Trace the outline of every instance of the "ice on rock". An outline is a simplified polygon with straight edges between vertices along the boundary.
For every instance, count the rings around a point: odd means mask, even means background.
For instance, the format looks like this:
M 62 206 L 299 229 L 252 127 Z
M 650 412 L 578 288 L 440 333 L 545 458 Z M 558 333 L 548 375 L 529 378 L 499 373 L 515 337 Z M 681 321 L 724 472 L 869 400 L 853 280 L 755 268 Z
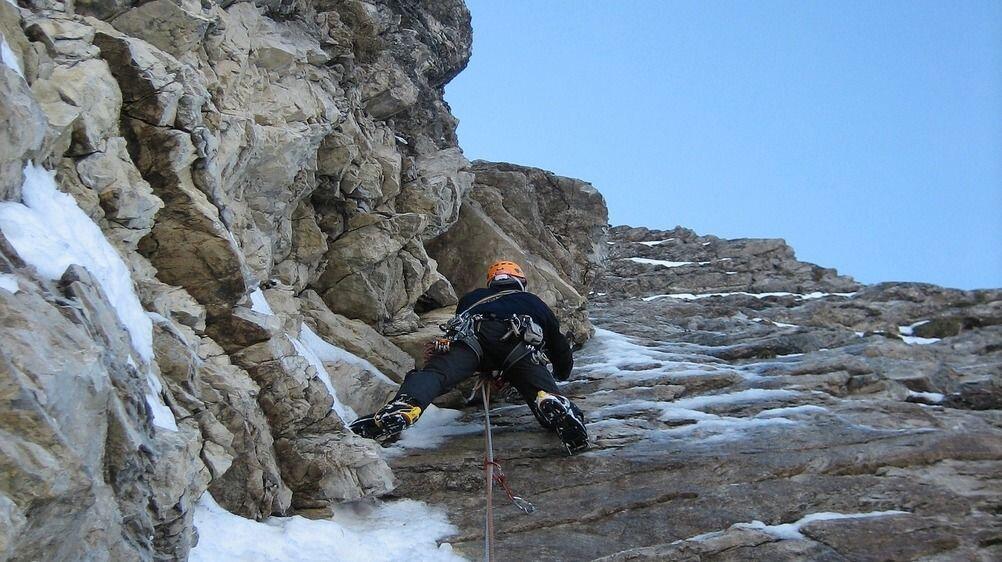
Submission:
M 8 274 L 0 274 L 0 288 L 12 293 L 16 294 L 19 290 L 17 279 L 14 275 Z
M 901 339 L 907 344 L 912 345 L 927 345 L 939 342 L 941 338 L 927 338 L 915 336 L 913 335 L 914 329 L 930 322 L 929 320 L 923 320 L 906 326 L 899 326 L 898 329 Z
M 153 358 L 153 343 L 152 320 L 142 306 L 135 292 L 130 272 L 123 259 L 107 240 L 100 229 L 77 205 L 73 197 L 58 190 L 52 173 L 30 162 L 24 168 L 24 183 L 22 189 L 22 202 L 0 202 L 0 230 L 24 261 L 35 268 L 39 275 L 51 280 L 59 279 L 70 265 L 79 265 L 85 268 L 101 286 L 122 325 L 128 332 L 133 348 L 143 361 L 150 389 L 146 396 L 148 404 L 154 416 L 153 421 L 158 427 L 176 431 L 176 420 L 160 395 L 162 389 L 155 375 L 150 372 L 149 365 Z
M 693 265 L 697 263 L 702 265 L 710 262 L 701 262 L 683 261 L 679 262 L 673 261 L 649 259 L 645 258 L 632 257 L 628 260 L 642 264 L 659 266 L 669 268 L 679 267 L 689 265 Z
M 3 64 L 9 67 L 24 79 L 24 75 L 20 63 L 4 37 L 0 33 L 0 60 L 2 60 Z
M 251 292 L 250 297 L 252 304 L 252 310 L 261 314 L 270 315 L 275 315 L 269 304 L 263 292 L 260 288 L 256 288 Z
M 698 300 L 713 297 L 746 296 L 757 298 L 780 297 L 788 296 L 795 297 L 801 300 L 811 300 L 834 296 L 846 298 L 851 298 L 856 294 L 855 292 L 845 293 L 834 293 L 814 292 L 806 294 L 799 294 L 787 292 L 776 292 L 754 293 L 740 291 L 736 292 L 726 292 L 697 294 L 689 293 L 680 293 L 653 295 L 641 298 L 643 301 L 648 302 L 665 298 L 669 298 L 681 300 Z
M 189 560 L 193 562 L 249 561 L 260 562 L 304 562 L 308 561 L 377 562 L 417 559 L 434 562 L 456 562 L 464 560 L 453 553 L 449 543 L 438 545 L 438 541 L 457 532 L 443 511 L 413 500 L 403 500 L 373 504 L 336 506 L 330 519 L 308 519 L 301 516 L 273 517 L 260 522 L 234 515 L 218 505 L 207 491 L 199 501 L 194 511 L 194 522 L 199 534 L 198 545 L 191 551 Z
M 300 356 L 307 360 L 310 365 L 314 367 L 318 377 L 327 389 L 333 400 L 332 408 L 342 421 L 349 422 L 359 417 L 355 411 L 349 406 L 341 401 L 333 384 L 330 376 L 322 360 L 315 352 L 312 347 L 308 345 L 301 339 L 288 336 L 295 349 Z M 304 325 L 302 326 L 301 337 L 308 332 L 312 333 L 308 326 Z
M 676 400 L 670 404 L 678 408 L 695 409 L 724 405 L 729 405 L 742 403 L 780 399 L 791 399 L 800 396 L 800 392 L 778 389 L 750 389 L 729 393 L 701 396 Z
M 40 166 L 29 163 L 24 170 L 23 203 L 0 202 L 0 229 L 24 261 L 33 266 L 43 277 L 54 280 L 59 279 L 70 265 L 77 264 L 87 269 L 100 284 L 122 324 L 128 330 L 133 346 L 143 359 L 148 362 L 153 358 L 152 324 L 135 293 L 129 269 L 119 254 L 109 243 L 98 226 L 80 209 L 70 195 L 58 191 L 52 174 Z
M 431 404 L 415 424 L 401 434 L 401 438 L 391 447 L 384 450 L 384 456 L 394 457 L 404 454 L 407 449 L 433 449 L 442 444 L 448 437 L 476 433 L 482 431 L 482 425 L 475 423 L 466 423 L 459 421 L 463 413 L 457 410 L 439 408 Z
M 907 514 L 908 512 L 894 510 L 846 514 L 830 512 L 812 513 L 793 523 L 769 525 L 757 520 L 749 523 L 738 523 L 733 527 L 758 530 L 771 535 L 781 540 L 799 540 L 807 538 L 801 533 L 802 527 L 812 522 L 860 518 L 868 518 Z
M 396 384 L 370 362 L 326 341 L 319 336 L 308 326 L 303 324 L 299 338 L 321 361 L 330 362 L 342 362 L 358 366 L 371 373 L 384 382 L 391 384 Z

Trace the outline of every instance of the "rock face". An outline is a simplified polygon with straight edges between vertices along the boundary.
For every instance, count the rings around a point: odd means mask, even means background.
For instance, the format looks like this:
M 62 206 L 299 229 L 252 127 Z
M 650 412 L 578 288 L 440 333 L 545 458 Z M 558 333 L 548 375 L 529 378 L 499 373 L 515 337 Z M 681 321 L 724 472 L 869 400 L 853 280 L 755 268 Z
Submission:
M 586 412 L 593 446 L 587 453 L 567 458 L 553 435 L 539 428 L 525 405 L 499 407 L 493 416 L 495 449 L 514 492 L 535 503 L 537 512 L 526 516 L 498 494 L 495 501 L 498 560 L 995 560 L 1001 556 L 997 506 L 1002 499 L 1002 398 L 1002 290 L 963 291 L 903 283 L 862 286 L 832 271 L 796 261 L 790 248 L 778 240 L 722 240 L 683 229 L 664 231 L 618 227 L 611 229 L 609 269 L 596 282 L 590 310 L 599 332 L 576 355 L 577 370 L 562 388 Z M 472 560 L 482 552 L 483 501 L 481 413 L 470 411 L 454 433 L 467 432 L 432 451 L 413 450 L 391 462 L 401 482 L 397 494 L 446 504 L 461 532 L 449 541 Z
M 345 423 L 388 399 L 463 292 L 481 284 L 486 265 L 500 257 L 524 262 L 534 290 L 554 306 L 579 345 L 601 328 L 578 354 L 579 369 L 564 389 L 591 415 L 595 451 L 568 460 L 519 404 L 499 415 L 498 448 L 514 485 L 541 507 L 529 520 L 500 509 L 501 551 L 512 559 L 971 559 L 999 559 L 1002 298 L 999 291 L 957 291 L 916 284 L 861 285 L 833 271 L 800 262 L 782 240 L 723 240 L 680 229 L 608 228 L 605 202 L 591 185 L 530 167 L 465 160 L 443 90 L 471 55 L 470 15 L 460 0 L 421 2 L 393 0 L 240 1 L 192 0 L 22 0 L 0 6 L 0 560 L 184 560 L 198 539 L 192 508 L 206 492 L 233 514 L 259 519 L 390 494 L 444 503 L 463 531 L 452 542 L 473 558 L 479 552 L 481 449 L 469 426 L 438 428 L 440 435 L 458 434 L 433 454 L 389 455 L 345 430 Z
M 456 225 L 429 245 L 429 252 L 437 261 L 439 269 L 461 294 L 482 285 L 487 268 L 493 262 L 502 259 L 518 261 L 525 269 L 530 281 L 530 289 L 551 306 L 579 344 L 591 336 L 591 327 L 585 308 L 585 297 L 602 267 L 606 252 L 605 234 L 609 216 L 604 199 L 594 187 L 583 181 L 554 175 L 543 170 L 503 163 L 477 161 L 472 168 L 476 175 L 473 188 L 462 208 Z
M 558 306 L 580 342 L 590 335 L 583 301 L 601 261 L 606 211 L 601 196 L 586 183 L 516 166 L 468 162 L 456 141 L 456 122 L 443 98 L 445 84 L 464 68 L 472 52 L 470 14 L 460 0 L 418 3 L 387 0 L 274 1 L 80 0 L 0 2 L 3 62 L 0 66 L 0 378 L 4 414 L 0 421 L 0 560 L 184 560 L 197 538 L 190 509 L 207 490 L 228 511 L 257 519 L 388 494 L 397 484 L 377 446 L 348 433 L 344 424 L 383 405 L 415 362 L 414 356 L 470 283 L 449 245 L 479 227 L 485 245 L 504 238 L 503 252 L 525 260 L 546 300 Z M 491 258 L 462 245 L 462 256 L 481 267 Z M 428 251 L 447 257 L 443 271 Z

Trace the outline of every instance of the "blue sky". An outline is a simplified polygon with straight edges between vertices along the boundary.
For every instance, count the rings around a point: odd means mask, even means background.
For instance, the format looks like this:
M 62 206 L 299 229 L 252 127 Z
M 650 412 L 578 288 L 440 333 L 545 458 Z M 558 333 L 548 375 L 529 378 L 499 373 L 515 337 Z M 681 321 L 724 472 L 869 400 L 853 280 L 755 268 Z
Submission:
M 473 15 L 474 53 L 469 67 L 446 87 L 446 97 L 460 121 L 459 139 L 468 157 L 536 166 L 591 182 L 607 197 L 611 223 L 664 228 L 681 225 L 721 237 L 784 237 L 800 257 L 866 281 L 921 281 L 962 288 L 1002 287 L 1002 2 L 729 2 L 636 0 L 613 2 L 554 0 L 466 0 Z

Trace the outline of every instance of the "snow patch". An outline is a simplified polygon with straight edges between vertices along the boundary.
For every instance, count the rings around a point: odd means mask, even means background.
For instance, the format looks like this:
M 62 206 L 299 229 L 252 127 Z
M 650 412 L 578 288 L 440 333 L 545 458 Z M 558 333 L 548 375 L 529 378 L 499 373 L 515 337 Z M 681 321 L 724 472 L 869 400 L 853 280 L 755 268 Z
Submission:
M 676 238 L 671 238 L 667 239 L 652 241 L 642 241 L 638 243 L 651 247 L 662 244 L 676 240 Z
M 148 368 L 153 356 L 152 320 L 142 306 L 135 292 L 130 272 L 123 259 L 107 240 L 101 230 L 77 205 L 73 197 L 58 190 L 52 173 L 30 162 L 24 168 L 24 183 L 22 189 L 22 203 L 0 201 L 0 230 L 25 262 L 35 268 L 41 276 L 51 280 L 59 279 L 70 265 L 79 265 L 85 268 L 100 285 L 119 319 L 129 335 L 133 348 L 145 363 L 146 375 L 151 391 L 145 395 L 156 426 L 173 431 L 177 431 L 176 420 L 160 395 L 162 388 L 158 379 Z
M 98 226 L 81 210 L 70 195 L 58 191 L 52 174 L 43 168 L 30 163 L 24 168 L 23 203 L 0 202 L 0 228 L 23 260 L 36 268 L 40 275 L 51 280 L 58 280 L 70 265 L 77 264 L 87 269 L 101 286 L 112 305 L 120 321 L 128 331 L 134 348 L 146 362 L 153 358 L 152 324 L 135 293 L 129 269 L 118 253 L 109 243 Z
M 250 294 L 250 298 L 252 303 L 252 310 L 261 314 L 270 315 L 275 315 L 269 304 L 262 290 L 259 287 L 254 289 Z
M 942 341 L 938 338 L 920 338 L 917 336 L 902 336 L 901 341 L 911 346 L 926 346 Z
M 3 289 L 14 294 L 16 294 L 19 290 L 18 282 L 16 276 L 9 274 L 0 274 L 0 289 Z
M 308 363 L 314 367 L 320 380 L 328 390 L 333 400 L 332 408 L 342 421 L 348 422 L 359 417 L 352 408 L 340 400 L 334 387 L 330 376 L 322 360 L 310 345 L 306 345 L 303 340 L 287 335 L 299 355 L 306 359 Z M 312 341 L 321 339 L 303 323 L 301 330 L 300 337 L 313 335 L 305 339 Z
M 631 261 L 647 265 L 652 265 L 670 268 L 679 267 L 696 264 L 703 265 L 710 263 L 711 262 L 700 262 L 684 261 L 680 262 L 663 260 L 659 260 L 644 258 L 633 257 L 627 258 Z
M 700 396 L 675 400 L 671 404 L 676 408 L 682 408 L 692 410 L 716 406 L 737 404 L 749 402 L 794 398 L 800 396 L 800 392 L 778 389 L 751 389 L 730 393 Z
M 0 35 L 0 60 L 2 60 L 3 64 L 9 67 L 17 73 L 23 80 L 24 76 L 19 60 L 1 33 Z M 13 0 L 7 0 L 11 2 Z
M 913 334 L 915 328 L 930 322 L 930 320 L 922 320 L 907 326 L 899 326 L 898 329 L 900 337 L 906 344 L 913 345 L 927 345 L 939 342 L 941 338 L 927 338 L 915 336 Z
M 700 294 L 684 293 L 664 294 L 648 296 L 642 298 L 643 301 L 648 302 L 664 298 L 671 298 L 681 300 L 696 300 L 713 297 L 744 296 L 748 296 L 760 299 L 770 297 L 792 296 L 802 300 L 810 300 L 833 296 L 850 298 L 856 294 L 855 292 L 849 293 L 828 293 L 816 292 L 805 294 L 799 294 L 787 292 L 750 293 L 741 291 L 742 292 L 706 293 Z
M 800 532 L 803 526 L 816 521 L 882 517 L 884 516 L 908 514 L 908 512 L 894 510 L 884 511 L 847 514 L 828 512 L 810 514 L 793 523 L 774 525 L 767 525 L 760 521 L 756 520 L 749 523 L 739 523 L 732 526 L 741 529 L 750 529 L 762 531 L 781 540 L 799 540 L 807 538 Z
M 900 334 L 903 335 L 910 336 L 914 335 L 914 329 L 918 327 L 929 323 L 931 320 L 922 320 L 906 326 L 899 326 L 898 329 Z
M 943 402 L 945 398 L 944 394 L 932 392 L 925 392 L 909 391 L 908 398 L 914 399 L 918 401 L 933 404 L 939 404 Z
M 322 361 L 331 363 L 342 362 L 357 366 L 371 373 L 384 382 L 394 385 L 397 385 L 370 362 L 342 348 L 336 346 L 318 336 L 308 325 L 303 323 L 300 334 L 300 339 Z
M 414 425 L 401 433 L 401 438 L 390 447 L 384 450 L 384 456 L 392 457 L 404 454 L 407 449 L 432 449 L 437 447 L 445 441 L 447 437 L 476 433 L 482 429 L 481 424 L 459 422 L 463 412 L 456 410 L 439 408 L 430 404 Z
M 335 507 L 331 519 L 313 520 L 299 516 L 287 517 L 272 517 L 260 522 L 233 515 L 218 505 L 209 493 L 204 493 L 194 509 L 194 523 L 199 533 L 198 545 L 189 553 L 191 562 L 251 561 L 258 562 L 303 562 L 310 561 L 375 562 L 417 559 L 438 562 L 451 562 L 464 560 L 453 553 L 448 542 L 438 546 L 436 541 L 459 532 L 448 520 L 444 511 L 413 500 L 404 500 L 367 505 L 344 505 Z
M 802 414 L 825 413 L 829 412 L 828 408 L 812 405 L 795 406 L 775 408 L 764 410 L 755 415 L 756 418 L 768 418 L 780 416 L 784 416 Z

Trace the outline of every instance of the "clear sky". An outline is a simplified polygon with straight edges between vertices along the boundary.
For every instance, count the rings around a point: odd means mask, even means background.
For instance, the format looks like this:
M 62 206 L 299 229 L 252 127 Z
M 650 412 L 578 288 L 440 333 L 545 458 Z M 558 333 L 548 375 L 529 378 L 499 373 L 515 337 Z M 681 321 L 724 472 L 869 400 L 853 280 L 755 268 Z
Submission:
M 460 121 L 459 139 L 468 157 L 531 165 L 592 182 L 607 198 L 612 223 L 670 229 L 677 224 L 722 237 L 784 237 L 800 257 L 866 281 L 922 281 L 963 288 L 1002 287 L 1002 1 L 730 2 L 694 1 L 466 0 L 473 15 L 474 51 L 469 67 L 446 87 L 446 97 Z

